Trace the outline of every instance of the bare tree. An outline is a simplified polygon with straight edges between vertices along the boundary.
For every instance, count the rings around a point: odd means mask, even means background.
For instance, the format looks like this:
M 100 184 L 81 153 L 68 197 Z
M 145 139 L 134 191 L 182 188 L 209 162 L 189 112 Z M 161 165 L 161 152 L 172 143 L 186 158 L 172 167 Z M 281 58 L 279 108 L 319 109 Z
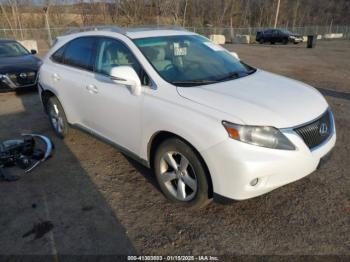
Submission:
M 350 0 L 214 0 L 112 0 L 106 1 L 84 0 L 75 1 L 73 5 L 71 0 L 44 0 L 41 7 L 36 0 L 0 0 L 0 24 L 9 29 L 15 37 L 21 34 L 23 26 L 48 27 L 55 27 L 66 26 L 70 24 L 80 25 L 105 24 L 131 25 L 140 24 L 171 24 L 200 27 L 210 26 L 219 27 L 267 27 L 275 24 L 281 26 L 289 26 L 293 27 L 311 25 L 350 24 Z M 47 12 L 43 12 L 43 6 L 47 7 Z M 280 8 L 278 8 L 278 2 L 280 2 Z M 278 15 L 275 11 L 279 9 Z

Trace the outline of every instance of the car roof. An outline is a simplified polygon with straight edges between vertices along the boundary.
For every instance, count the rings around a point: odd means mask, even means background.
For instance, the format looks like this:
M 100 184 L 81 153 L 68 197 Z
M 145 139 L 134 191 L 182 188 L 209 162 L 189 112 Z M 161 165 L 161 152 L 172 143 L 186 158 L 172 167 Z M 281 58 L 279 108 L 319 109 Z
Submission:
M 18 42 L 16 40 L 6 39 L 0 39 L 0 43 L 9 43 Z
M 97 30 L 100 36 L 102 32 L 106 32 L 106 34 L 115 33 L 121 34 L 126 36 L 132 39 L 144 38 L 161 36 L 184 35 L 191 35 L 195 34 L 183 28 L 174 26 L 152 26 L 130 27 L 126 28 L 113 26 L 97 26 L 93 27 L 87 27 L 73 28 L 64 34 L 65 36 L 74 34 L 78 34 L 84 32 L 86 36 L 91 33 L 96 33 Z

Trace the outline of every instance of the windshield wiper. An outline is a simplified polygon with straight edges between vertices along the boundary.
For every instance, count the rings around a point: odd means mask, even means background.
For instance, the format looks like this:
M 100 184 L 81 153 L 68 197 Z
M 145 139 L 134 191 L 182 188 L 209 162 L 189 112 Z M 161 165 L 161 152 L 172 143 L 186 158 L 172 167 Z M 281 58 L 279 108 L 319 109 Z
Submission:
M 216 80 L 207 80 L 203 79 L 205 80 L 191 80 L 175 81 L 171 82 L 172 84 L 177 85 L 177 84 L 182 85 L 194 85 L 209 84 L 219 82 Z
M 254 73 L 258 70 L 256 69 L 253 68 L 253 69 L 247 71 L 248 76 L 249 75 Z
M 186 80 L 170 82 L 173 84 L 176 85 L 198 85 L 215 83 L 232 79 L 237 79 L 241 77 L 249 75 L 257 71 L 255 70 L 257 69 L 252 69 L 245 72 L 238 71 L 232 72 L 231 72 L 223 77 L 218 79 L 212 80 L 205 79 L 193 80 Z
M 218 82 L 227 80 L 232 79 L 236 79 L 240 77 L 240 73 L 238 72 L 230 72 L 230 73 L 221 78 L 217 79 Z
M 243 71 L 241 72 L 242 71 L 237 72 L 237 71 L 235 72 L 231 72 L 223 77 L 219 79 L 216 80 L 219 82 L 224 81 L 232 79 L 237 79 L 241 77 L 249 75 L 257 71 L 255 70 L 257 69 L 252 69 L 245 72 Z

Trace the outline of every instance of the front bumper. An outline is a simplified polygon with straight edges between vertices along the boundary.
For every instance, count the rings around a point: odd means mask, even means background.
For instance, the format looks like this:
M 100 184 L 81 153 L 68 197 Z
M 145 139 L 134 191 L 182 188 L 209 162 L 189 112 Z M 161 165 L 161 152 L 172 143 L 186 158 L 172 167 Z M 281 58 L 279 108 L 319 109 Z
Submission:
M 202 152 L 201 153 L 208 166 L 212 180 L 214 193 L 229 198 L 236 200 L 244 200 L 264 194 L 282 186 L 300 179 L 308 175 L 316 170 L 320 162 L 321 158 L 328 154 L 334 146 L 336 141 L 335 127 L 333 133 L 323 144 L 312 150 L 309 149 L 299 135 L 292 131 L 284 133 L 297 149 L 292 151 L 271 149 L 256 146 L 237 141 L 229 138 L 223 142 L 212 147 Z M 258 183 L 253 186 L 249 183 L 258 177 Z
M 301 38 L 291 38 L 290 41 L 294 43 L 299 43 L 303 42 L 303 39 Z

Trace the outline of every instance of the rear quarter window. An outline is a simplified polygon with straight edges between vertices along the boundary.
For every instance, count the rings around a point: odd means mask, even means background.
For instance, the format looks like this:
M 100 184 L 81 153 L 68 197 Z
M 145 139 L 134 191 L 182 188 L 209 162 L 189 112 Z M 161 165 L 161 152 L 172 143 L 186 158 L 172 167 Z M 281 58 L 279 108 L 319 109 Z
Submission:
M 63 57 L 65 49 L 66 46 L 64 44 L 64 46 L 60 48 L 51 56 L 51 60 L 58 63 L 63 63 Z

